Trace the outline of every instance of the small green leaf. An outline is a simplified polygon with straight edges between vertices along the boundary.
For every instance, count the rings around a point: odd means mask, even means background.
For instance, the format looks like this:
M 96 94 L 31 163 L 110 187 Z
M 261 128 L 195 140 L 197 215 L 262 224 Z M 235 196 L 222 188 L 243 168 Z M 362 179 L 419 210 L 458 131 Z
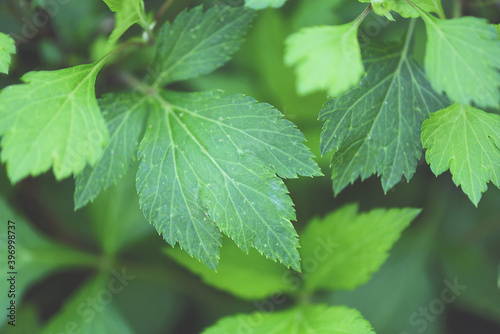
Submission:
M 341 306 L 333 307 L 329 307 L 325 305 L 301 305 L 286 311 L 265 313 L 257 312 L 250 314 L 242 314 L 223 318 L 214 325 L 202 332 L 204 334 L 223 334 L 246 333 L 259 334 L 282 333 L 290 333 L 347 334 L 376 334 L 372 330 L 370 323 L 356 310 Z
M 216 273 L 177 247 L 165 249 L 166 254 L 180 264 L 186 267 L 194 273 L 200 275 L 204 282 L 219 289 L 227 291 L 238 297 L 251 300 L 267 298 L 277 293 L 285 293 L 293 290 L 294 287 L 287 283 L 283 276 L 288 271 L 284 267 L 277 263 L 265 258 L 252 248 L 247 255 L 240 249 L 228 238 L 224 238 L 221 249 L 220 262 Z
M 419 17 L 420 15 L 418 11 L 409 4 L 408 4 L 407 0 L 359 0 L 360 2 L 367 3 L 371 2 L 375 11 L 380 15 L 384 15 L 392 10 L 399 13 L 401 16 L 406 18 L 411 17 Z M 444 18 L 445 17 L 441 2 L 441 0 L 413 0 L 412 3 L 416 5 L 426 12 L 432 12 L 437 13 L 440 17 Z
M 304 282 L 306 291 L 314 291 L 322 289 L 341 290 L 349 290 L 367 282 L 385 261 L 392 246 L 399 238 L 401 233 L 419 213 L 419 209 L 406 208 L 402 209 L 376 209 L 366 213 L 358 213 L 358 205 L 347 205 L 321 219 L 315 219 L 308 223 L 300 238 L 301 244 L 301 257 L 304 265 L 303 272 L 306 278 Z M 315 270 L 308 270 L 306 264 L 312 261 L 316 262 Z
M 304 28 L 288 37 L 286 41 L 286 48 L 285 63 L 290 66 L 295 66 L 297 77 L 297 89 L 300 94 L 307 94 L 315 91 L 326 90 L 331 97 L 339 95 L 358 83 L 364 72 L 360 49 L 357 36 L 359 23 L 354 21 L 350 23 L 338 26 L 321 26 Z
M 58 314 L 52 317 L 46 326 L 42 329 L 41 334 L 63 333 L 67 333 L 71 332 L 83 334 L 107 333 L 112 334 L 133 334 L 134 332 L 124 317 L 118 310 L 115 305 L 109 298 L 113 299 L 114 290 L 116 286 L 123 289 L 122 283 L 115 277 L 105 274 L 101 274 L 82 284 L 82 286 L 65 304 Z M 113 289 L 109 288 L 113 285 Z
M 433 114 L 422 124 L 422 141 L 424 148 L 427 148 L 426 159 L 435 175 L 439 175 L 450 168 L 454 183 L 462 188 L 474 205 L 479 203 L 483 192 L 487 190 L 487 183 L 491 181 L 495 186 L 500 187 L 500 116 L 482 111 L 473 107 L 456 104 Z
M 250 8 L 258 10 L 263 9 L 268 7 L 272 7 L 277 8 L 283 6 L 284 4 L 287 0 L 245 0 L 245 5 Z
M 422 152 L 420 137 L 421 124 L 431 113 L 447 105 L 447 100 L 432 90 L 423 70 L 413 58 L 408 55 L 408 44 L 404 48 L 398 43 L 383 45 L 376 45 L 365 49 L 367 74 L 357 86 L 348 92 L 326 103 L 318 116 L 325 122 L 321 136 L 321 151 L 323 155 L 333 150 L 332 165 L 332 176 L 334 192 L 338 194 L 350 183 L 354 182 L 360 175 L 363 180 L 375 173 L 382 176 L 382 185 L 385 193 L 404 177 L 409 181 L 413 175 Z
M 144 128 L 148 109 L 148 101 L 142 94 L 136 93 L 120 93 L 106 95 L 99 101 L 102 111 L 107 123 L 110 134 L 109 142 L 105 149 L 103 154 L 99 161 L 93 167 L 87 166 L 82 173 L 78 174 L 75 181 L 76 185 L 74 197 L 75 205 L 75 209 L 79 209 L 85 205 L 90 201 L 94 200 L 101 191 L 117 183 L 120 178 L 125 174 L 135 159 L 139 140 Z
M 38 175 L 53 167 L 55 176 L 59 180 L 82 171 L 87 163 L 92 164 L 97 162 L 109 137 L 109 133 L 95 97 L 94 86 L 97 73 L 103 65 L 103 61 L 88 65 L 83 65 L 55 71 L 30 72 L 21 77 L 25 84 L 6 87 L 0 93 L 0 133 L 2 137 L 2 161 L 7 163 L 7 171 L 12 184 L 29 175 Z
M 223 65 L 229 60 L 231 55 L 238 49 L 243 40 L 242 37 L 248 29 L 254 15 L 254 11 L 241 7 L 232 7 L 228 6 L 214 7 L 202 13 L 202 6 L 186 11 L 181 12 L 172 24 L 166 23 L 161 29 L 156 44 L 156 54 L 152 63 L 149 81 L 154 82 L 154 86 L 160 86 L 177 81 L 198 77 L 200 75 L 209 73 Z
M 423 14 L 428 36 L 425 59 L 425 68 L 431 82 L 437 91 L 445 91 L 452 100 L 461 104 L 467 105 L 475 103 L 483 107 L 500 107 L 500 56 L 500 44 L 497 31 L 493 25 L 488 24 L 487 20 L 473 17 L 464 17 L 448 20 L 442 20 L 435 18 L 428 14 Z
M 9 70 L 9 66 L 11 61 L 11 54 L 14 54 L 16 52 L 15 43 L 13 39 L 7 35 L 2 33 L 0 33 L 0 73 L 4 73 L 7 74 Z
M 146 217 L 172 246 L 179 242 L 180 246 L 212 269 L 217 269 L 221 231 L 232 238 L 246 253 L 253 247 L 266 256 L 299 270 L 298 240 L 290 220 L 295 219 L 295 214 L 285 186 L 277 174 L 282 177 L 293 178 L 299 174 L 307 176 L 322 175 L 307 148 L 302 144 L 304 137 L 291 122 L 281 119 L 282 114 L 267 104 L 257 103 L 252 98 L 240 96 L 225 97 L 220 92 L 188 93 L 163 92 L 155 95 L 156 103 L 152 108 L 145 136 L 139 148 L 141 163 L 137 177 L 137 188 L 140 195 L 140 205 Z
M 145 15 L 145 11 L 144 4 L 143 0 L 104 0 L 108 5 L 112 11 L 116 12 L 115 23 L 115 27 L 110 37 L 106 46 L 107 50 L 111 50 L 114 46 L 120 37 L 133 25 L 137 23 L 142 25 L 147 24 L 144 19 Z

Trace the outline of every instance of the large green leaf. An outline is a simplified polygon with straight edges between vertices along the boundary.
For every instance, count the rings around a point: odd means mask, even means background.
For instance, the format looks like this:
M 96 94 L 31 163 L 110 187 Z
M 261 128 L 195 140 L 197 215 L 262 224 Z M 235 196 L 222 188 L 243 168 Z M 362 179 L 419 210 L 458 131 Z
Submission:
M 243 40 L 242 37 L 247 30 L 254 16 L 253 11 L 243 7 L 217 6 L 203 12 L 201 6 L 181 12 L 176 18 L 172 24 L 166 23 L 161 29 L 156 44 L 156 54 L 151 66 L 149 81 L 158 86 L 173 82 L 192 78 L 209 73 L 226 63 L 230 57 L 239 47 Z
M 440 20 L 428 14 L 422 14 L 425 22 L 428 36 L 426 49 L 425 62 L 426 71 L 434 88 L 438 91 L 445 91 L 453 101 L 466 105 L 473 103 L 483 107 L 500 107 L 500 56 L 500 44 L 497 31 L 493 25 L 488 24 L 487 20 L 473 17 L 464 17 L 447 20 Z
M 301 236 L 301 256 L 303 264 L 305 291 L 313 291 L 321 289 L 344 290 L 352 289 L 368 281 L 372 275 L 384 262 L 388 256 L 388 252 L 392 246 L 399 238 L 401 233 L 419 213 L 421 210 L 408 208 L 400 209 L 376 209 L 366 213 L 357 213 L 357 205 L 347 205 L 322 219 L 315 219 L 309 222 Z
M 7 74 L 9 70 L 9 66 L 11 61 L 11 54 L 14 54 L 16 52 L 15 43 L 13 39 L 7 35 L 2 33 L 0 33 L 0 73 L 4 73 Z
M 55 71 L 30 72 L 21 77 L 25 84 L 6 87 L 0 93 L 0 133 L 2 137 L 2 161 L 7 163 L 7 170 L 10 180 L 14 183 L 29 175 L 37 175 L 46 171 L 52 166 L 57 180 L 82 171 L 87 163 L 92 164 L 97 162 L 109 137 L 109 133 L 96 100 L 94 90 L 95 79 L 104 62 L 101 61 L 90 65 L 83 65 Z
M 427 148 L 426 159 L 434 173 L 438 175 L 449 169 L 453 177 L 454 183 L 462 188 L 472 202 L 477 206 L 481 198 L 483 192 L 487 190 L 487 183 L 491 181 L 495 186 L 500 187 L 500 115 L 488 113 L 470 106 L 455 104 L 434 114 L 422 124 L 422 141 L 424 148 Z
M 364 71 L 357 34 L 360 21 L 356 21 L 338 26 L 321 26 L 304 28 L 288 37 L 286 44 L 285 62 L 290 66 L 295 66 L 297 77 L 297 89 L 300 94 L 305 94 L 320 90 L 327 90 L 328 94 L 334 96 L 339 95 L 358 83 Z
M 127 287 L 117 276 L 113 277 L 107 274 L 100 274 L 89 281 L 85 282 L 81 288 L 67 301 L 60 312 L 54 316 L 42 330 L 41 334 L 63 333 L 72 332 L 83 334 L 105 333 L 110 334 L 133 334 L 134 332 L 126 320 L 119 312 L 113 302 L 113 295 Z
M 224 318 L 203 332 L 203 334 L 228 334 L 241 333 L 264 334 L 276 333 L 299 334 L 311 333 L 318 334 L 376 334 L 372 330 L 371 325 L 362 316 L 358 311 L 344 307 L 329 307 L 325 305 L 301 305 L 286 311 L 264 313 L 260 312 L 256 312 L 252 314 L 243 314 Z
M 104 96 L 99 102 L 108 126 L 109 131 L 111 135 L 108 143 L 101 158 L 93 167 L 87 166 L 82 173 L 78 174 L 76 178 L 76 187 L 74 196 L 75 202 L 75 210 L 82 207 L 97 196 L 101 190 L 105 189 L 116 183 L 126 172 L 136 158 L 137 146 L 144 127 L 149 106 L 147 98 L 138 93 L 119 93 Z
M 191 271 L 201 276 L 204 282 L 218 288 L 229 292 L 241 298 L 253 300 L 266 298 L 278 293 L 284 293 L 293 291 L 294 286 L 291 285 L 283 278 L 287 271 L 283 266 L 264 257 L 255 250 L 251 249 L 247 255 L 235 245 L 237 244 L 225 237 L 221 249 L 220 262 L 216 273 L 177 247 L 165 249 L 166 254 L 177 262 L 186 267 Z
M 408 181 L 413 176 L 422 153 L 420 138 L 421 124 L 432 112 L 444 107 L 447 100 L 433 91 L 422 69 L 412 57 L 408 55 L 408 41 L 402 49 L 399 44 L 380 45 L 366 49 L 366 61 L 367 73 L 360 84 L 345 94 L 327 102 L 320 113 L 320 119 L 325 121 L 321 138 L 321 150 L 323 155 L 333 150 L 332 166 L 333 170 L 332 177 L 334 191 L 336 195 L 360 176 L 362 181 L 375 173 L 382 176 L 382 186 L 385 193 L 401 180 L 403 174 Z
M 250 8 L 255 9 L 263 9 L 269 7 L 273 7 L 275 8 L 280 7 L 288 0 L 245 0 L 245 5 Z
M 145 136 L 139 148 L 141 164 L 137 177 L 137 188 L 140 195 L 140 205 L 147 219 L 152 222 L 168 243 L 174 245 L 178 242 L 189 254 L 201 260 L 212 269 L 216 269 L 219 256 L 218 247 L 221 242 L 221 231 L 229 236 L 246 252 L 253 247 L 266 256 L 299 270 L 298 240 L 290 220 L 295 218 L 293 207 L 282 180 L 275 175 L 292 179 L 299 174 L 309 176 L 322 174 L 312 159 L 312 155 L 303 144 L 304 137 L 291 122 L 281 119 L 282 114 L 267 104 L 257 103 L 252 98 L 240 96 L 225 97 L 220 92 L 188 93 L 163 92 L 155 95 L 156 103 L 152 109 Z

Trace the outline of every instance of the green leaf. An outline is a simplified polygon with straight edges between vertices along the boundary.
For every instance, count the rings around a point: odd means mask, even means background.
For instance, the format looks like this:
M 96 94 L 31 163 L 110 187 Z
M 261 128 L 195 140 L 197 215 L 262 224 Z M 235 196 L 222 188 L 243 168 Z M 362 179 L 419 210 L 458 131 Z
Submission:
M 16 300 L 21 301 L 24 294 L 31 285 L 55 271 L 74 267 L 91 266 L 96 265 L 98 259 L 91 255 L 58 244 L 46 238 L 38 232 L 24 219 L 14 212 L 2 198 L 0 198 L 0 215 L 3 221 L 3 226 L 0 230 L 0 244 L 5 255 L 0 258 L 0 269 L 3 275 L 8 272 L 17 272 L 16 289 L 17 289 Z M 13 268 L 9 267 L 7 255 L 7 244 L 9 239 L 15 241 L 15 263 Z M 0 282 L 0 288 L 4 291 L 8 291 L 8 281 L 3 278 Z M 0 299 L 1 305 L 8 305 L 7 292 Z M 15 227 L 8 232 L 7 226 L 9 220 L 13 222 L 9 225 Z M 3 316 L 1 321 L 2 323 L 7 319 Z
M 371 325 L 362 316 L 358 311 L 344 307 L 329 307 L 325 305 L 301 305 L 286 311 L 265 313 L 257 312 L 227 317 L 220 320 L 214 325 L 204 331 L 203 334 L 223 334 L 246 333 L 258 334 L 281 333 L 288 333 L 292 334 L 305 333 L 330 334 L 376 334 L 372 330 Z
M 345 94 L 326 103 L 319 115 L 320 119 L 325 122 L 321 136 L 321 149 L 322 155 L 334 150 L 332 161 L 332 176 L 334 192 L 338 194 L 350 183 L 354 182 L 360 175 L 363 180 L 375 173 L 382 176 L 382 186 L 385 193 L 401 180 L 403 174 L 408 181 L 413 176 L 422 153 L 420 138 L 421 123 L 433 112 L 446 106 L 446 99 L 432 90 L 423 70 L 408 53 L 409 39 L 403 48 L 398 44 L 380 45 L 366 49 L 366 62 L 367 73 L 360 84 Z
M 133 25 L 137 23 L 140 24 L 147 24 L 144 19 L 145 15 L 145 11 L 144 4 L 143 0 L 104 0 L 108 5 L 112 11 L 116 12 L 115 23 L 115 27 L 110 37 L 106 46 L 108 50 L 111 50 L 121 36 Z
M 203 13 L 201 5 L 193 9 L 181 12 L 176 18 L 172 24 L 166 23 L 161 29 L 156 44 L 156 53 L 151 68 L 149 81 L 154 82 L 155 87 L 178 81 L 197 77 L 211 72 L 223 65 L 229 60 L 231 55 L 238 49 L 243 40 L 242 37 L 247 30 L 254 16 L 254 11 L 241 7 L 232 7 L 228 6 L 214 7 Z
M 220 262 L 216 273 L 209 269 L 203 264 L 197 260 L 192 258 L 178 247 L 165 249 L 166 254 L 180 264 L 186 267 L 192 272 L 201 276 L 204 282 L 217 288 L 229 292 L 238 297 L 251 300 L 267 298 L 277 293 L 284 293 L 293 291 L 294 287 L 289 284 L 283 277 L 287 270 L 277 263 L 265 258 L 255 250 L 250 250 L 247 255 L 240 249 L 229 238 L 224 238 L 223 244 L 221 249 Z
M 301 257 L 304 264 L 303 271 L 306 278 L 304 282 L 306 291 L 314 291 L 322 289 L 341 290 L 349 290 L 367 282 L 385 261 L 392 246 L 399 238 L 401 233 L 419 213 L 419 209 L 406 208 L 402 209 L 376 209 L 366 213 L 358 213 L 358 206 L 352 204 L 343 207 L 321 219 L 315 219 L 309 222 L 301 236 Z M 307 270 L 306 263 L 316 261 L 314 269 Z
M 67 333 L 71 332 L 83 334 L 108 333 L 111 334 L 133 334 L 134 332 L 124 317 L 120 314 L 112 300 L 117 287 L 123 289 L 123 286 L 117 278 L 111 277 L 107 274 L 102 274 L 84 283 L 82 287 L 66 302 L 61 311 L 52 318 L 46 326 L 42 329 L 41 334 L 63 333 Z
M 25 84 L 7 87 L 0 92 L 0 135 L 2 135 L 2 161 L 7 163 L 7 171 L 12 184 L 29 175 L 39 175 L 52 167 L 57 180 L 63 179 L 72 173 L 77 174 L 82 171 L 87 163 L 95 164 L 101 156 L 104 146 L 108 140 L 109 134 L 95 97 L 94 86 L 97 73 L 103 65 L 103 61 L 88 65 L 83 65 L 55 71 L 30 72 L 21 77 Z
M 0 34 L 0 73 L 3 73 L 8 74 L 10 62 L 11 62 L 11 54 L 14 54 L 16 52 L 15 43 L 13 39 L 9 36 L 5 34 L 1 33 Z
M 300 94 L 306 94 L 316 91 L 326 89 L 329 95 L 334 96 L 339 95 L 358 83 L 364 72 L 360 49 L 357 36 L 359 23 L 357 20 L 350 23 L 338 26 L 321 26 L 304 28 L 288 37 L 286 45 L 285 63 L 290 66 L 295 66 L 297 78 L 297 89 Z
M 263 9 L 268 7 L 272 7 L 277 8 L 283 6 L 284 4 L 287 0 L 245 0 L 245 5 L 250 8 L 258 10 Z
M 500 74 L 498 70 L 500 70 L 500 44 L 497 31 L 493 25 L 488 24 L 487 20 L 473 17 L 464 17 L 448 20 L 437 19 L 428 14 L 423 14 L 428 36 L 426 49 L 425 62 L 426 72 L 434 88 L 440 92 L 444 90 L 453 101 L 466 105 L 473 103 L 483 107 L 500 107 Z
M 375 11 L 380 15 L 384 15 L 391 10 L 398 12 L 402 16 L 406 18 L 411 17 L 419 17 L 420 15 L 418 11 L 409 4 L 408 4 L 407 0 L 359 0 L 360 2 L 367 3 L 371 2 Z M 416 5 L 426 12 L 433 12 L 437 13 L 441 17 L 445 17 L 441 2 L 441 0 L 413 0 L 412 3 Z
M 147 130 L 139 149 L 141 164 L 137 177 L 137 188 L 140 195 L 140 205 L 146 217 L 157 229 L 169 244 L 174 245 L 178 242 L 182 248 L 212 269 L 216 269 L 219 256 L 218 247 L 221 242 L 221 231 L 235 240 L 236 244 L 246 252 L 253 247 L 266 256 L 299 270 L 298 240 L 290 220 L 295 219 L 295 214 L 285 186 L 277 174 L 282 177 L 293 178 L 299 174 L 307 176 L 322 175 L 312 159 L 312 155 L 302 143 L 305 139 L 291 122 L 281 119 L 282 114 L 267 104 L 257 103 L 252 98 L 240 96 L 225 97 L 219 92 L 189 93 L 164 92 L 155 96 L 157 102 L 152 108 Z
M 76 186 L 74 197 L 75 203 L 75 209 L 79 209 L 85 205 L 90 201 L 94 200 L 101 191 L 117 183 L 120 178 L 124 175 L 136 159 L 137 146 L 144 128 L 149 104 L 148 100 L 142 94 L 136 93 L 119 93 L 106 95 L 99 101 L 101 109 L 106 120 L 110 135 L 109 141 L 100 160 L 93 167 L 87 166 L 82 173 L 77 175 L 75 182 Z
M 483 192 L 487 190 L 487 183 L 491 181 L 495 186 L 500 187 L 500 116 L 482 111 L 473 107 L 456 104 L 433 114 L 422 124 L 422 141 L 424 148 L 427 148 L 426 159 L 435 175 L 439 175 L 450 168 L 454 183 L 462 188 L 474 205 L 478 205 Z

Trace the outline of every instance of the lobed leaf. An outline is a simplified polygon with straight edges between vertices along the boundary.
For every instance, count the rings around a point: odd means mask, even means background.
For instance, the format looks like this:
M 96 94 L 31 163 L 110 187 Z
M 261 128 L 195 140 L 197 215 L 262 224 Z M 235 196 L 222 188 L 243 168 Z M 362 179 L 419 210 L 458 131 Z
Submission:
M 473 107 L 456 104 L 432 114 L 422 125 L 422 141 L 424 148 L 427 148 L 426 159 L 435 175 L 439 175 L 450 168 L 454 183 L 462 188 L 474 205 L 478 205 L 483 192 L 487 190 L 487 183 L 491 181 L 495 186 L 500 187 L 500 116 L 482 111 Z
M 8 74 L 10 62 L 11 62 L 11 54 L 14 54 L 16 52 L 15 43 L 13 39 L 9 36 L 0 32 L 0 73 L 3 73 Z
M 401 180 L 403 174 L 408 181 L 413 176 L 422 153 L 420 138 L 421 124 L 432 112 L 444 107 L 447 100 L 435 92 L 426 78 L 423 70 L 413 58 L 407 54 L 408 48 L 399 44 L 377 45 L 367 48 L 365 65 L 367 72 L 361 83 L 348 92 L 326 103 L 319 115 L 320 119 L 325 122 L 321 136 L 321 151 L 323 155 L 333 150 L 332 165 L 332 176 L 334 192 L 338 194 L 350 183 L 354 182 L 360 175 L 363 180 L 375 173 L 382 176 L 382 186 L 385 193 Z
M 108 140 L 109 134 L 95 97 L 94 86 L 96 77 L 104 61 L 55 71 L 29 72 L 21 78 L 24 84 L 6 87 L 0 93 L 0 135 L 2 135 L 2 161 L 7 163 L 7 171 L 11 182 L 15 183 L 26 176 L 41 174 L 53 166 L 55 177 L 59 180 L 82 171 L 87 163 L 93 164 L 98 161 Z
M 343 306 L 329 307 L 325 305 L 306 305 L 297 306 L 287 311 L 273 312 L 255 312 L 251 314 L 242 314 L 223 318 L 214 325 L 203 331 L 203 334 L 223 334 L 246 333 L 258 334 L 281 333 L 289 333 L 293 334 L 304 333 L 331 334 L 375 334 L 371 327 L 370 323 L 364 319 L 358 311 Z
M 362 284 L 366 283 L 387 259 L 389 250 L 399 238 L 401 233 L 420 212 L 420 210 L 408 208 L 400 209 L 376 209 L 366 213 L 358 213 L 358 205 L 347 205 L 320 219 L 315 219 L 308 223 L 300 238 L 301 244 L 301 255 L 304 266 L 303 270 L 305 278 L 304 285 L 305 291 L 316 291 L 321 289 L 340 290 L 351 290 Z M 315 260 L 316 265 L 313 270 L 308 270 L 305 264 Z
M 242 42 L 242 37 L 247 30 L 254 16 L 254 12 L 243 7 L 217 6 L 203 12 L 202 7 L 198 7 L 181 12 L 171 24 L 167 23 L 161 28 L 156 44 L 156 53 L 152 63 L 150 75 L 148 80 L 156 86 L 160 86 L 177 81 L 194 78 L 211 72 L 223 65 L 229 60 L 231 55 L 237 50 Z
M 93 201 L 101 191 L 117 183 L 120 178 L 126 173 L 135 159 L 139 140 L 145 126 L 147 111 L 148 113 L 149 103 L 146 97 L 138 93 L 118 93 L 105 95 L 99 102 L 110 133 L 110 138 L 108 144 L 105 148 L 102 156 L 93 167 L 87 166 L 82 173 L 78 174 L 75 181 L 76 186 L 74 196 L 75 206 L 75 210 L 85 206 L 89 201 Z
M 189 254 L 199 259 L 212 269 L 216 270 L 219 256 L 218 248 L 221 242 L 221 231 L 230 237 L 247 253 L 252 246 L 269 258 L 280 261 L 296 270 L 300 270 L 296 233 L 290 222 L 296 216 L 282 180 L 275 175 L 292 178 L 299 174 L 309 176 L 322 174 L 312 159 L 312 155 L 303 143 L 304 137 L 291 122 L 281 119 L 282 114 L 267 104 L 257 103 L 252 98 L 240 96 L 224 97 L 220 92 L 190 93 L 163 92 L 155 95 L 156 102 L 152 108 L 147 130 L 139 149 L 140 167 L 137 177 L 137 188 L 140 195 L 140 205 L 146 217 L 157 229 L 169 244 L 174 245 L 178 242 Z
M 360 49 L 357 36 L 358 23 L 354 21 L 350 23 L 338 26 L 321 26 L 304 28 L 288 37 L 286 41 L 285 63 L 290 66 L 295 66 L 297 78 L 297 89 L 300 94 L 307 94 L 315 91 L 326 90 L 331 97 L 339 95 L 358 83 L 364 72 Z
M 434 88 L 439 92 L 444 91 L 453 101 L 466 105 L 474 103 L 482 107 L 500 108 L 500 56 L 500 43 L 497 30 L 484 19 L 472 17 L 464 17 L 447 20 L 441 20 L 424 13 L 423 17 L 426 25 L 428 35 L 425 59 L 425 66 L 427 74 Z

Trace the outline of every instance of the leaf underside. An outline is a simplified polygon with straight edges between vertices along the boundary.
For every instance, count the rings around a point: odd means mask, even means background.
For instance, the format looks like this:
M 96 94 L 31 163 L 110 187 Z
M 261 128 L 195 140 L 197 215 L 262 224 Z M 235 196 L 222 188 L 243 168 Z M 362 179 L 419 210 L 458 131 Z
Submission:
M 332 165 L 332 176 L 334 192 L 338 194 L 350 183 L 354 182 L 359 176 L 363 180 L 375 173 L 382 176 L 382 186 L 385 193 L 401 180 L 403 175 L 409 181 L 413 175 L 422 152 L 420 137 L 421 124 L 431 113 L 445 106 L 448 100 L 434 92 L 426 78 L 423 70 L 412 57 L 408 56 L 398 44 L 387 44 L 367 48 L 365 65 L 368 71 L 359 85 L 348 92 L 326 103 L 319 115 L 320 119 L 325 122 L 321 136 L 321 151 L 323 155 L 333 150 Z

